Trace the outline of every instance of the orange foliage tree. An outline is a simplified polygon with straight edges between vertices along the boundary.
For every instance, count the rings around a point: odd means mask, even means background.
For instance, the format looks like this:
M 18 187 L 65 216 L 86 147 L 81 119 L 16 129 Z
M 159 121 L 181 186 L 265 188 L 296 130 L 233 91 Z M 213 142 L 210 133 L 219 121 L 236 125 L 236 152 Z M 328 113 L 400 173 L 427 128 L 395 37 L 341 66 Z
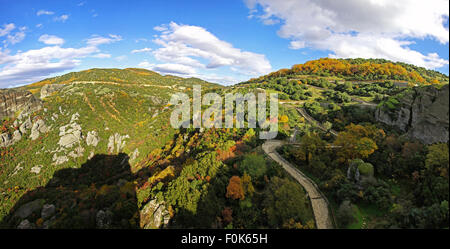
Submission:
M 226 196 L 227 198 L 231 198 L 235 200 L 237 199 L 244 200 L 245 196 L 244 192 L 243 185 L 239 176 L 232 176 L 227 187 L 227 191 Z

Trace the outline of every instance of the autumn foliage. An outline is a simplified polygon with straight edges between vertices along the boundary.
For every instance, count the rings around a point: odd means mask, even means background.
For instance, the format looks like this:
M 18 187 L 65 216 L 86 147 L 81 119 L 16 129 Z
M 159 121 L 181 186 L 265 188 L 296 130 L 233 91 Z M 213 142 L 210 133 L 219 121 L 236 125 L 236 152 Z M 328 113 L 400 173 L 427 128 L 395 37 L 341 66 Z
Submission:
M 239 176 L 232 176 L 227 187 L 227 191 L 226 196 L 227 198 L 244 200 L 245 196 L 244 192 L 243 185 Z

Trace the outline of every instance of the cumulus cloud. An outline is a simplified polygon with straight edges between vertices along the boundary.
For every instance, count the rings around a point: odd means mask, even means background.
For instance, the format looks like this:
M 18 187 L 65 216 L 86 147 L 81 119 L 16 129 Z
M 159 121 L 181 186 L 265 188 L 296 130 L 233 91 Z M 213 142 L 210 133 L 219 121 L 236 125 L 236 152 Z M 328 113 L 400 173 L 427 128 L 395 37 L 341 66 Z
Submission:
M 92 40 L 88 39 L 85 46 L 78 48 L 64 48 L 60 46 L 63 40 L 55 36 L 43 35 L 38 40 L 52 46 L 48 46 L 38 49 L 33 49 L 26 51 L 20 51 L 12 55 L 9 50 L 4 50 L 0 49 L 0 87 L 29 83 L 37 81 L 49 76 L 50 74 L 72 69 L 81 63 L 81 59 L 90 56 L 101 58 L 107 58 L 108 54 L 102 54 L 97 46 L 101 44 L 110 43 L 118 40 L 118 36 L 112 35 L 108 37 L 113 40 L 106 42 L 92 42 Z M 97 35 L 95 38 L 101 37 Z
M 157 26 L 153 29 L 161 33 L 152 41 L 161 47 L 153 52 L 154 57 L 159 61 L 164 62 L 161 67 L 153 67 L 154 71 L 169 72 L 192 75 L 197 73 L 197 69 L 210 70 L 225 67 L 234 69 L 241 74 L 250 75 L 254 75 L 265 74 L 271 71 L 271 65 L 264 55 L 246 51 L 236 48 L 231 44 L 218 38 L 213 34 L 202 27 L 189 25 L 182 25 L 172 22 L 170 24 Z
M 382 58 L 410 63 L 429 68 L 437 68 L 449 63 L 434 53 L 424 54 L 413 50 L 409 47 L 410 43 L 405 39 L 433 39 L 442 44 L 447 44 L 449 40 L 449 30 L 444 24 L 449 16 L 449 0 L 434 0 L 426 1 L 404 0 L 393 1 L 385 0 L 363 0 L 359 1 L 351 0 L 336 1 L 332 0 L 285 0 L 281 1 L 273 0 L 245 0 L 250 10 L 251 16 L 271 23 L 267 20 L 278 20 L 282 23 L 277 35 L 283 38 L 290 39 L 290 49 L 300 49 L 306 47 L 316 49 L 333 51 L 329 56 L 347 58 L 351 57 Z
M 151 48 L 143 48 L 141 49 L 136 49 L 131 51 L 131 53 L 141 53 L 153 51 L 152 50 Z
M 36 14 L 37 16 L 46 15 L 53 15 L 54 13 L 54 12 L 46 10 L 39 10 Z
M 44 34 L 39 37 L 38 41 L 42 42 L 48 45 L 61 45 L 65 42 L 64 39 L 58 37 L 53 35 Z

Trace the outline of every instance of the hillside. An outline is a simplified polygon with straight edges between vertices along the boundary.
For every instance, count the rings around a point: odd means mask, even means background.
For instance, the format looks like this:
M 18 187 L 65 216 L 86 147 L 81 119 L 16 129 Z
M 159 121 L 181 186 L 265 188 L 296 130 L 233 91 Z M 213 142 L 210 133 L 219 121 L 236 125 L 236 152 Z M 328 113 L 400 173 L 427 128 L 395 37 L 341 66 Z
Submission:
M 52 78 L 14 89 L 0 91 L 1 134 L 0 139 L 0 227 L 9 228 L 283 228 L 306 229 L 326 227 L 346 228 L 448 228 L 448 137 L 429 143 L 408 135 L 407 130 L 426 132 L 433 128 L 435 138 L 446 129 L 441 111 L 446 90 L 448 102 L 448 76 L 409 65 L 381 60 L 348 60 L 320 59 L 228 87 L 224 87 L 197 79 L 165 76 L 143 69 L 93 69 Z M 167 104 L 172 93 L 179 92 L 192 93 L 192 84 L 200 84 L 204 92 L 216 92 L 223 96 L 228 93 L 279 93 L 278 135 L 275 141 L 267 142 L 258 138 L 261 128 L 172 129 L 168 121 L 174 107 Z M 420 111 L 420 118 L 410 122 L 410 118 L 388 123 L 386 118 L 412 108 Z M 429 117 L 434 117 L 431 127 L 420 129 Z M 398 129 L 395 122 L 405 124 L 409 129 Z
M 255 79 L 250 79 L 247 83 L 259 83 L 279 77 L 286 77 L 289 79 L 302 78 L 303 75 L 330 77 L 335 80 L 360 81 L 373 81 L 392 80 L 400 82 L 407 82 L 411 84 L 444 84 L 449 82 L 449 77 L 446 75 L 433 70 L 428 70 L 424 68 L 404 63 L 396 62 L 397 63 L 382 59 L 341 59 L 321 58 L 321 59 L 309 61 L 303 64 L 294 65 L 291 69 L 283 69 Z

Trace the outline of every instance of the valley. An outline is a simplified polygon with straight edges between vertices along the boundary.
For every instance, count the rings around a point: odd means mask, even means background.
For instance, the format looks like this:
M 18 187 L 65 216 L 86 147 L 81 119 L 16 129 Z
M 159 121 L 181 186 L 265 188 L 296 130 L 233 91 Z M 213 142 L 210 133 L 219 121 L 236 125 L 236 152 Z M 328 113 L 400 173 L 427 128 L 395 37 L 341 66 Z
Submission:
M 183 78 L 135 68 L 119 69 L 92 69 L 51 78 L 17 88 L 0 90 L 0 228 L 285 228 L 289 229 L 374 228 L 448 228 L 448 75 L 406 64 L 376 59 L 337 59 L 321 58 L 230 86 L 224 86 L 193 78 Z M 278 134 L 275 140 L 258 139 L 262 128 L 172 128 L 169 119 L 175 107 L 168 102 L 174 93 L 185 93 L 191 97 L 194 85 L 201 85 L 202 94 L 211 92 L 224 96 L 228 93 L 277 93 L 279 99 Z M 245 125 L 249 122 L 246 112 Z

